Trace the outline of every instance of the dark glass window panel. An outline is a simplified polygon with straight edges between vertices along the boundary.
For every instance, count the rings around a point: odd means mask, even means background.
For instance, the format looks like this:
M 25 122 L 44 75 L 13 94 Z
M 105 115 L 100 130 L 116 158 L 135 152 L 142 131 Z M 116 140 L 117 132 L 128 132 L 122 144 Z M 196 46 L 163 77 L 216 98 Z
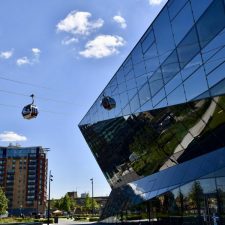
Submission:
M 165 92 L 164 88 L 160 91 L 153 97 L 152 98 L 153 108 L 155 106 L 161 101 L 165 98 Z
M 135 88 L 127 91 L 129 99 L 130 101 L 137 92 L 137 89 Z
M 208 78 L 209 87 L 212 87 L 213 86 L 220 81 L 225 78 L 225 62 L 222 64 L 208 75 L 207 80 Z
M 149 49 L 144 53 L 144 59 L 151 59 L 154 58 L 152 59 L 157 58 L 159 57 L 158 54 L 156 46 L 156 43 L 153 43 Z
M 200 51 L 199 42 L 198 44 L 198 39 L 197 35 L 196 30 L 197 29 L 193 28 L 191 30 L 181 42 L 178 46 L 177 48 L 178 56 L 180 63 L 181 68 L 185 68 L 184 67 L 192 58 L 196 56 L 196 54 Z
M 179 71 L 180 70 L 178 60 L 176 51 L 174 51 L 164 62 L 162 65 L 162 69 L 164 81 L 166 83 L 174 77 Z
M 128 91 L 130 89 L 136 88 L 134 87 L 138 86 L 136 84 L 136 80 L 134 79 L 130 79 L 132 80 L 129 80 L 126 82 Z
M 134 72 L 136 77 L 140 76 L 146 73 L 145 65 L 144 62 L 140 62 L 140 63 L 134 65 Z
M 185 98 L 184 89 L 182 85 L 177 88 L 171 93 L 167 96 L 168 105 L 173 105 L 181 103 L 183 103 L 187 100 Z
M 122 111 L 123 115 L 127 115 L 131 114 L 130 105 L 129 104 L 125 106 Z
M 224 29 L 208 44 L 202 51 L 203 60 L 206 61 L 219 51 L 224 47 L 225 33 L 225 29 Z
M 149 100 L 149 101 L 145 103 L 145 104 L 141 106 L 142 111 L 152 110 L 151 109 L 153 108 L 151 100 Z
M 133 65 L 134 65 L 142 61 L 143 61 L 143 55 L 141 45 L 141 43 L 138 43 L 133 50 L 131 54 L 132 56 Z
M 152 77 L 149 78 L 149 82 L 151 94 L 153 96 L 162 88 L 164 84 L 163 82 L 161 70 L 159 69 L 159 70 L 155 72 L 157 73 L 154 73 Z
M 111 88 L 111 91 L 112 95 L 115 95 L 119 93 L 119 89 L 118 86 L 115 86 Z
M 141 44 L 142 42 L 142 48 L 144 55 L 145 53 L 150 47 L 153 43 L 154 41 L 154 35 L 152 31 L 152 29 L 149 29 L 146 33 L 142 39 Z
M 140 89 L 139 93 L 140 103 L 142 105 L 148 101 L 149 101 L 151 97 L 150 94 L 149 84 L 147 83 Z
M 208 88 L 205 75 L 203 68 L 200 68 L 190 77 L 184 82 L 185 91 L 187 100 L 189 101 L 189 100 L 193 99 L 199 95 L 207 90 Z
M 155 109 L 160 108 L 166 107 L 168 104 L 166 99 L 164 99 L 155 106 L 154 107 Z
M 202 65 L 202 59 L 200 54 L 199 54 L 193 58 L 184 68 L 185 69 L 181 70 L 182 77 L 184 80 L 188 77 Z
M 131 69 L 125 76 L 126 81 L 127 80 L 132 79 L 135 77 L 133 69 Z
M 117 86 L 118 82 L 117 84 L 117 78 L 118 77 L 114 76 L 109 83 L 109 85 L 113 87 L 113 86 Z
M 152 59 L 145 60 L 146 71 L 147 73 L 151 73 L 155 72 L 156 68 L 157 70 L 159 66 L 159 60 L 156 56 L 155 58 L 150 58 Z
M 140 104 L 139 100 L 138 95 L 135 95 L 131 101 L 130 102 L 131 113 L 138 111 L 136 110 L 140 108 Z
M 182 78 L 180 73 L 178 73 L 173 79 L 168 82 L 165 86 L 166 93 L 168 94 L 172 91 L 182 83 Z
M 209 194 L 216 193 L 216 190 L 215 179 L 201 179 L 203 180 L 199 180 L 201 186 L 203 190 L 204 194 Z
M 225 61 L 225 47 L 224 47 L 220 50 L 212 57 L 205 63 L 205 67 L 206 73 L 207 74 L 209 73 Z
M 136 79 L 137 87 L 138 89 L 142 88 L 143 84 L 147 82 L 147 77 L 149 76 L 146 75 L 142 75 L 144 76 L 141 76 L 137 78 Z
M 175 47 L 174 43 L 173 36 L 170 23 L 168 12 L 166 6 L 161 12 L 159 17 L 156 19 L 154 24 L 153 24 L 156 41 L 158 51 L 159 55 L 160 61 L 163 62 Z
M 223 4 L 222 0 L 215 0 L 206 11 L 204 15 L 201 17 L 197 23 L 197 29 L 199 34 L 200 44 L 202 47 L 203 48 L 222 30 L 225 26 L 225 17 L 224 2 Z
M 169 9 L 170 18 L 173 19 L 181 9 L 187 1 L 188 0 L 174 0 L 171 4 L 170 6 L 169 4 L 168 11 Z
M 120 67 L 120 68 L 117 72 L 116 74 L 117 78 L 117 80 L 118 84 L 119 84 L 125 81 L 124 72 L 122 67 Z
M 201 1 L 191 0 L 191 3 L 194 16 L 195 20 L 197 21 L 199 18 L 207 8 L 209 5 L 213 0 L 205 0 Z
M 210 89 L 211 96 L 217 96 L 221 94 L 224 94 L 225 92 L 225 79 L 221 81 L 212 87 Z
M 112 95 L 111 88 L 110 86 L 107 86 L 104 90 L 103 92 L 105 96 L 111 96 Z M 101 99 L 96 100 L 99 101 L 101 101 Z
M 132 66 L 132 62 L 131 55 L 129 55 L 123 64 L 124 69 L 127 68 L 131 68 Z
M 127 88 L 126 83 L 127 82 L 122 82 L 124 83 L 121 83 L 118 85 L 119 89 L 119 93 L 121 93 L 125 92 Z
M 174 19 L 172 22 L 172 26 L 174 35 L 175 43 L 178 44 L 180 44 L 179 43 L 191 28 L 192 27 L 194 22 L 191 10 L 190 3 L 189 3 L 185 5 L 185 6 Z

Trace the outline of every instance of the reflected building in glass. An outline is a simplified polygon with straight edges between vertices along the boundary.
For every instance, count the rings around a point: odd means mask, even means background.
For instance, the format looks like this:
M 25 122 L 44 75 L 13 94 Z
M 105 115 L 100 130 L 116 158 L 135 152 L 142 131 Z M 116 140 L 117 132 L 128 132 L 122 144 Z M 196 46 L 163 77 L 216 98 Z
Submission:
M 169 0 L 113 77 L 80 123 L 79 127 L 93 154 L 112 189 L 109 200 L 102 214 L 102 219 L 120 217 L 133 209 L 137 210 L 140 205 L 145 205 L 148 213 L 147 217 L 151 220 L 165 221 L 165 224 L 182 224 L 186 222 L 190 224 L 209 224 L 216 221 L 225 225 L 225 95 L 225 0 Z M 107 110 L 100 104 L 105 95 L 116 101 L 116 107 Z

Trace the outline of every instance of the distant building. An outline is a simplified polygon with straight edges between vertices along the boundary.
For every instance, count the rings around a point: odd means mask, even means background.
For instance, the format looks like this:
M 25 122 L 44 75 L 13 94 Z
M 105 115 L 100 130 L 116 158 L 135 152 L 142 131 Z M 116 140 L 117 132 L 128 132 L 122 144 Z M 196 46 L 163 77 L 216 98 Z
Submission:
M 76 199 L 78 197 L 77 192 L 78 191 L 74 191 L 70 192 L 67 192 L 68 196 L 72 199 Z
M 81 198 L 85 198 L 88 194 L 89 193 L 81 193 Z
M 9 214 L 14 215 L 18 215 L 22 213 L 26 215 L 40 213 L 45 214 L 47 191 L 47 167 L 48 163 L 45 152 L 43 148 L 39 146 L 35 147 L 26 147 L 14 146 L 10 145 L 9 147 L 0 147 L 0 185 L 3 189 L 9 201 L 8 206 Z

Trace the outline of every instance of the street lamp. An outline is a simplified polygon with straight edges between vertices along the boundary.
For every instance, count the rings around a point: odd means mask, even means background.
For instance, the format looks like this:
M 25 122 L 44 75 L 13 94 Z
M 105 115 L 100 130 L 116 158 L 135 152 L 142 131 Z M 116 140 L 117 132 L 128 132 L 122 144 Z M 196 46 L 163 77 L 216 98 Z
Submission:
M 53 174 L 52 176 L 51 171 L 50 169 L 49 176 L 49 188 L 48 201 L 48 223 L 47 224 L 49 225 L 50 221 L 49 222 L 50 218 L 50 185 L 51 181 L 53 181 L 52 177 L 53 179 Z
M 90 179 L 92 186 L 92 217 L 94 213 L 94 207 L 93 194 L 93 178 Z

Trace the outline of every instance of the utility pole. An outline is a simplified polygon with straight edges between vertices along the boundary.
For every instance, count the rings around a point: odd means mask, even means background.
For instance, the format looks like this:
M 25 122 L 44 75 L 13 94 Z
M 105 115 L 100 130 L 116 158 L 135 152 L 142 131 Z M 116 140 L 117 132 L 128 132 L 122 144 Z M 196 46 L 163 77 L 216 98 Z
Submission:
M 52 176 L 51 171 L 50 169 L 49 176 L 49 186 L 48 201 L 48 223 L 47 224 L 49 225 L 50 221 L 49 222 L 50 218 L 50 187 L 51 181 L 53 181 L 52 177 L 53 179 L 53 174 Z
M 92 217 L 94 213 L 94 201 L 93 197 L 94 199 L 93 188 L 93 178 L 89 179 L 91 180 L 92 188 Z

